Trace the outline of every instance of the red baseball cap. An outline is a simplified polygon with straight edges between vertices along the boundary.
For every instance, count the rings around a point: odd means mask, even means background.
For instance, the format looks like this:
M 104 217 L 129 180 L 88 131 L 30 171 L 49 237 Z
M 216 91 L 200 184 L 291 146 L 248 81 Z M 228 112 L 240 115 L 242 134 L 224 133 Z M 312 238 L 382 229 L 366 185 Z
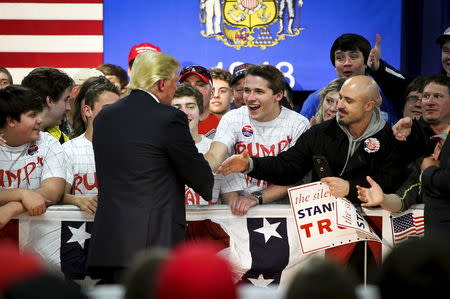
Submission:
M 208 69 L 198 65 L 190 65 L 192 66 L 187 66 L 182 69 L 180 73 L 179 82 L 182 83 L 189 75 L 194 74 L 199 76 L 205 84 L 211 84 L 212 86 L 212 77 Z
M 5 242 L 0 244 L 0 293 L 1 293 L 8 287 L 17 282 L 19 282 L 29 278 L 36 277 L 44 273 L 45 270 L 43 265 L 37 256 L 26 251 L 21 251 L 17 245 L 9 242 Z
M 237 299 L 237 288 L 234 282 L 232 268 L 228 261 L 217 254 L 221 247 L 209 241 L 199 241 L 197 242 L 184 243 L 174 250 L 167 260 L 161 267 L 160 273 L 156 285 L 156 290 L 157 298 L 162 299 L 180 298 L 189 299 L 207 299 L 211 298 L 222 299 Z
M 129 64 L 131 60 L 135 59 L 137 56 L 138 55 L 145 52 L 158 52 L 162 50 L 158 47 L 149 43 L 141 43 L 141 44 L 133 46 L 130 50 L 128 58 L 128 64 Z

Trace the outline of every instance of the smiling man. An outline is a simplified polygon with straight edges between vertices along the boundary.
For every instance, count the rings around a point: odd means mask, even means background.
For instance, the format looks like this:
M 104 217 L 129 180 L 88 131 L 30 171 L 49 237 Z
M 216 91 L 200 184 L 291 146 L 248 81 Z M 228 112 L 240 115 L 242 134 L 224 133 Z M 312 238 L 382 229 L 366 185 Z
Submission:
M 278 69 L 270 65 L 256 65 L 248 68 L 245 78 L 244 87 L 244 98 L 245 106 L 230 111 L 221 118 L 214 141 L 205 157 L 214 171 L 228 155 L 234 153 L 239 154 L 246 150 L 254 157 L 274 156 L 292 146 L 300 135 L 310 127 L 307 119 L 295 112 L 281 106 L 280 101 L 283 96 L 285 81 L 284 77 Z M 227 183 L 223 190 L 223 199 L 231 205 L 232 212 L 237 215 L 245 215 L 250 207 L 260 204 L 276 202 L 286 203 L 287 187 L 274 185 L 262 180 L 253 179 L 243 174 L 226 178 Z

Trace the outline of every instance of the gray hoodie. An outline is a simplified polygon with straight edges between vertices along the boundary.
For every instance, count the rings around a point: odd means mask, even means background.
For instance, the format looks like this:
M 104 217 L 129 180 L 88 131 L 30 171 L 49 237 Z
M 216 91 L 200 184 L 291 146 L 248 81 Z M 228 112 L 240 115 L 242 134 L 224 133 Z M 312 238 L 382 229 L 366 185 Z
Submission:
M 365 131 L 360 137 L 356 138 L 353 137 L 346 126 L 339 124 L 339 114 L 335 115 L 339 126 L 347 136 L 349 140 L 349 146 L 346 161 L 344 166 L 340 174 L 341 177 L 343 174 L 350 158 L 353 154 L 355 150 L 360 144 L 362 140 L 371 136 L 375 134 L 381 130 L 385 125 L 386 121 L 381 117 L 380 111 L 377 107 L 373 111 L 371 119 Z

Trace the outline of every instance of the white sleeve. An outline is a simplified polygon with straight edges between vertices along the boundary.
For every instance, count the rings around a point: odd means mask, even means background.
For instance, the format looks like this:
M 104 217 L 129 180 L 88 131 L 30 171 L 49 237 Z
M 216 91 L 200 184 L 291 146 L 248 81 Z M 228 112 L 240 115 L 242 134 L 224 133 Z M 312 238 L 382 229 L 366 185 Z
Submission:
M 301 135 L 310 128 L 310 123 L 306 118 L 301 115 L 300 114 L 301 118 L 300 121 L 294 133 L 293 140 L 294 144 L 296 141 L 300 136 Z
M 66 179 L 66 173 L 64 165 L 65 163 L 65 157 L 63 149 L 61 145 L 57 140 L 52 137 L 47 144 L 48 149 L 44 158 L 43 156 L 43 169 L 41 179 L 43 181 L 48 178 L 58 177 L 61 178 Z
M 67 143 L 64 143 L 62 147 L 63 147 L 65 162 L 65 179 L 68 184 L 73 185 L 74 177 L 74 160 L 75 154 L 73 150 L 73 148 L 69 142 L 65 142 Z
M 241 173 L 234 173 L 223 177 L 220 188 L 220 192 L 221 194 L 226 193 L 237 191 L 243 191 L 244 189 L 243 183 L 245 180 L 244 175 Z
M 236 141 L 235 135 L 236 137 L 235 129 L 236 131 L 236 126 L 234 123 L 232 118 L 228 114 L 232 112 L 233 111 L 230 111 L 222 117 L 217 128 L 216 135 L 215 133 L 214 141 L 217 141 L 222 143 L 226 146 L 228 150 L 228 154 L 230 155 L 234 152 L 233 148 Z

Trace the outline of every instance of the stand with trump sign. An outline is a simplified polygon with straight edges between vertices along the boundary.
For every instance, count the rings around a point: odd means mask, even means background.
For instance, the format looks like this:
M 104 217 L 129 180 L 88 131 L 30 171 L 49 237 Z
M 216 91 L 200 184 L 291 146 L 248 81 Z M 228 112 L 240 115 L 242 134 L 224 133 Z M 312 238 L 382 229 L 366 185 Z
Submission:
M 306 254 L 346 244 L 361 241 L 374 241 L 381 242 L 380 238 L 374 232 L 367 222 L 350 202 L 344 198 L 338 198 L 331 195 L 327 184 L 320 182 L 316 182 L 291 188 L 288 191 L 300 242 L 302 253 Z

